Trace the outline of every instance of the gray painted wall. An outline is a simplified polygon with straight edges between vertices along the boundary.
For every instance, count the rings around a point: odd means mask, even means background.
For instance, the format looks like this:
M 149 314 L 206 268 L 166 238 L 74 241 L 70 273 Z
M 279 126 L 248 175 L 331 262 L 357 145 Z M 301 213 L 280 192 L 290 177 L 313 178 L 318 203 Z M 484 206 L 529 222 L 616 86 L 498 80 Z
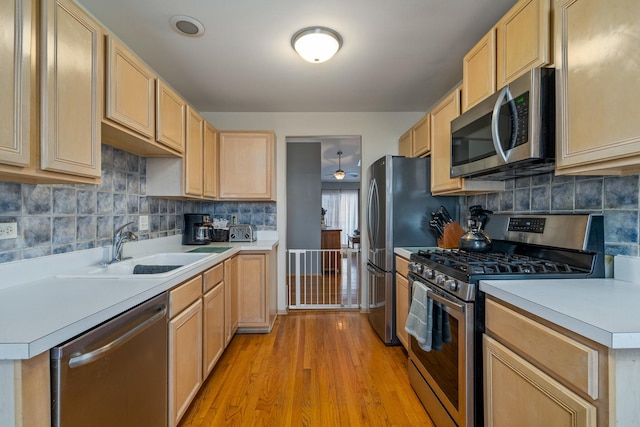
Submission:
M 287 249 L 321 249 L 321 226 L 320 222 L 321 216 L 321 147 L 320 143 L 287 143 Z

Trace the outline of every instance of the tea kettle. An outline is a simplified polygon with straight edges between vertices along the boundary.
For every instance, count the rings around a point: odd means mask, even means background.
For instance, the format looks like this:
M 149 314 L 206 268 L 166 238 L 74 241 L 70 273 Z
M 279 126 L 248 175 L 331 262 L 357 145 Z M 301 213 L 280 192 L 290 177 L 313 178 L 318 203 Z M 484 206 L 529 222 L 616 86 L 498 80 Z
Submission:
M 470 216 L 468 223 L 469 231 L 460 237 L 458 245 L 459 249 L 476 252 L 486 252 L 492 249 L 492 243 L 491 238 L 482 230 L 488 219 L 488 214 L 492 214 L 494 212 L 483 209 L 481 205 L 474 205 L 469 208 L 470 212 Z

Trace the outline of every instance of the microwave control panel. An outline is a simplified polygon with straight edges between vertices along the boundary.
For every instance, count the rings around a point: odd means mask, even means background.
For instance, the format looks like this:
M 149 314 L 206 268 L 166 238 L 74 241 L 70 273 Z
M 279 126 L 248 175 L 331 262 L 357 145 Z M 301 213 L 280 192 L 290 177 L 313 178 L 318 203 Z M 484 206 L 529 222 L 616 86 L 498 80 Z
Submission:
M 514 123 L 514 128 L 515 142 L 512 146 L 519 146 L 528 142 L 529 104 L 529 93 L 527 90 L 524 94 L 514 97 L 512 101 L 515 108 Z

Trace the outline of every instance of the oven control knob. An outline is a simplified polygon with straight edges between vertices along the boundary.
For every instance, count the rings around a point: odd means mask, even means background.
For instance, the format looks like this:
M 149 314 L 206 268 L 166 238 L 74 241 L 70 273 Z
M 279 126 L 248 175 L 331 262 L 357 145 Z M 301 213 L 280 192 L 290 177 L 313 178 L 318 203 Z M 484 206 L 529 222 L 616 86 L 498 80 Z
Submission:
M 457 291 L 459 287 L 459 286 L 458 282 L 454 279 L 450 279 L 445 282 L 445 288 L 451 291 Z
M 418 274 L 421 274 L 423 271 L 423 266 L 420 264 L 414 264 L 414 272 Z
M 423 276 L 427 279 L 434 279 L 435 275 L 435 273 L 433 269 L 429 268 L 426 268 L 425 267 Z
M 436 283 L 438 286 L 442 286 L 442 285 L 445 281 L 446 280 L 444 275 L 440 274 L 436 276 Z

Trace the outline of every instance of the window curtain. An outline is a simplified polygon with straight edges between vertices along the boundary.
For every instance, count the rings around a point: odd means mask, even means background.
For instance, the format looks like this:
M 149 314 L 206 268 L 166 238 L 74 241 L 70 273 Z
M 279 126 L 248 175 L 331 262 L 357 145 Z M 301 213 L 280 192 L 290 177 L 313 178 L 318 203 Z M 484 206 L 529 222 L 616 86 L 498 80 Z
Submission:
M 347 246 L 348 240 L 348 236 L 353 235 L 354 230 L 359 229 L 359 215 L 358 211 L 359 205 L 359 190 L 322 190 L 322 207 L 327 210 L 325 217 L 325 223 L 327 228 L 342 229 L 341 238 L 341 242 L 343 247 Z

